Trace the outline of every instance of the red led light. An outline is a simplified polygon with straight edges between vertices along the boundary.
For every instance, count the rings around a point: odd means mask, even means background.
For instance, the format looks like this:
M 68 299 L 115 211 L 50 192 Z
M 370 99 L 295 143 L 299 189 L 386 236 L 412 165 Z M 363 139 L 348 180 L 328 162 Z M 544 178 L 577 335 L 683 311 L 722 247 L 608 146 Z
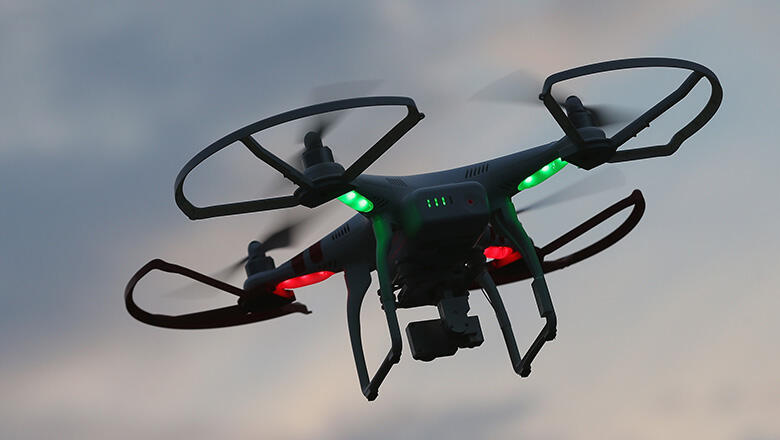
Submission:
M 512 254 L 514 251 L 511 247 L 501 246 L 490 246 L 484 250 L 484 254 L 487 258 L 500 260 Z
M 289 289 L 293 289 L 303 287 L 321 282 L 333 275 L 335 272 L 325 271 L 321 271 L 292 278 L 281 282 L 276 286 L 276 290 Z

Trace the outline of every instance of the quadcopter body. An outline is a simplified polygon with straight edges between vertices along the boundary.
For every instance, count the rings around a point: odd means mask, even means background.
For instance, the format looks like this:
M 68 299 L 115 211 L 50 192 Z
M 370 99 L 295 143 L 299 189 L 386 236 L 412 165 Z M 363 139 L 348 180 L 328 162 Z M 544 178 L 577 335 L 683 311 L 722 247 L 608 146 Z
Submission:
M 342 271 L 346 282 L 348 328 L 361 390 L 370 401 L 377 397 L 379 386 L 401 356 L 402 338 L 396 310 L 435 305 L 440 318 L 410 323 L 405 330 L 413 358 L 426 361 L 455 354 L 459 349 L 477 347 L 484 341 L 478 316 L 469 316 L 469 291 L 483 289 L 499 322 L 514 371 L 523 376 L 530 374 L 531 363 L 544 344 L 556 337 L 557 319 L 544 274 L 569 266 L 611 246 L 634 228 L 645 209 L 644 200 L 638 190 L 545 246 L 536 247 L 520 223 L 511 198 L 519 192 L 543 182 L 568 164 L 589 170 L 604 164 L 671 155 L 715 114 L 723 94 L 716 76 L 704 66 L 688 61 L 663 58 L 638 58 L 593 64 L 548 76 L 539 97 L 566 134 L 560 140 L 498 158 L 449 170 L 410 176 L 377 176 L 362 173 L 423 117 L 413 100 L 403 97 L 368 97 L 329 102 L 287 112 L 244 127 L 210 145 L 186 164 L 175 181 L 175 202 L 190 219 L 198 219 L 299 206 L 314 208 L 336 198 L 359 213 L 279 267 L 265 252 L 274 248 L 273 239 L 251 242 L 244 261 L 247 278 L 242 289 L 181 266 L 154 259 L 132 277 L 124 293 L 129 313 L 147 324 L 172 328 L 215 328 L 255 322 L 295 313 L 309 313 L 306 306 L 296 301 L 294 289 L 316 283 Z M 347 168 L 334 161 L 331 149 L 323 144 L 324 129 L 310 131 L 304 138 L 303 170 L 296 169 L 261 146 L 253 137 L 255 133 L 289 121 L 351 108 L 388 105 L 405 107 L 408 114 Z M 688 69 L 692 72 L 679 88 L 609 138 L 599 126 L 597 114 L 572 95 L 563 103 L 553 97 L 552 88 L 555 83 L 577 77 L 617 69 L 664 67 Z M 196 207 L 184 195 L 183 184 L 190 171 L 217 151 L 239 142 L 297 186 L 294 195 L 204 207 Z M 132 295 L 138 281 L 153 269 L 177 273 L 237 296 L 237 305 L 179 316 L 151 314 L 137 306 Z M 711 97 L 699 114 L 663 145 L 622 150 L 618 148 L 687 95 L 702 77 L 708 79 L 712 89 Z M 521 355 L 497 286 L 531 278 L 531 287 L 543 325 L 533 344 Z M 372 377 L 368 374 L 361 337 L 360 310 L 374 270 L 378 273 L 380 302 L 387 322 L 391 345 L 387 355 Z M 545 257 L 627 207 L 633 209 L 620 226 L 600 240 L 565 257 L 549 261 Z

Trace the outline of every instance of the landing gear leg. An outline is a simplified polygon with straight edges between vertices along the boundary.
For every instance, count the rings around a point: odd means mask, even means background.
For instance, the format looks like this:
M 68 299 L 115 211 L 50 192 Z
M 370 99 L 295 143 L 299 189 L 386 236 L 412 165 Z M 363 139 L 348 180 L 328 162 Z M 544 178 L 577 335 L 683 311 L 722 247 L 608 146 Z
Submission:
M 519 363 L 516 362 L 516 357 L 512 355 L 512 351 L 507 334 L 511 337 L 512 345 L 516 347 L 510 326 L 505 330 L 502 323 L 502 329 L 512 360 L 515 371 L 522 377 L 527 377 L 531 370 L 531 363 L 546 342 L 555 339 L 557 328 L 557 319 L 541 266 L 532 242 L 522 227 L 518 219 L 512 201 L 507 199 L 503 207 L 492 216 L 491 222 L 520 252 L 533 277 L 532 288 L 540 315 L 545 320 L 545 324 L 537 337 Z M 480 275 L 480 281 L 485 282 L 488 287 L 492 284 L 493 294 L 498 300 L 493 306 L 500 305 L 501 312 L 497 307 L 496 313 L 500 323 L 502 319 L 499 315 L 503 314 L 506 326 L 509 322 L 496 288 L 491 278 Z M 489 294 L 489 290 L 484 286 Z
M 391 340 L 391 348 L 373 377 L 369 380 L 362 344 L 360 325 L 360 308 L 366 292 L 370 284 L 370 273 L 367 265 L 354 266 L 346 269 L 345 276 L 348 290 L 347 311 L 349 332 L 359 380 L 362 392 L 369 401 L 375 400 L 378 395 L 378 389 L 393 365 L 399 362 L 402 348 L 402 340 L 396 312 L 395 299 L 392 289 L 387 262 L 387 255 L 391 234 L 390 225 L 383 219 L 377 218 L 372 220 L 376 239 L 376 265 L 380 286 L 380 300 L 385 313 Z
M 488 272 L 483 269 L 477 276 L 476 280 L 480 286 L 484 289 L 493 308 L 500 326 L 513 367 L 516 373 L 520 374 L 522 365 L 522 359 L 518 349 L 510 321 L 503 303 L 502 299 L 492 278 Z

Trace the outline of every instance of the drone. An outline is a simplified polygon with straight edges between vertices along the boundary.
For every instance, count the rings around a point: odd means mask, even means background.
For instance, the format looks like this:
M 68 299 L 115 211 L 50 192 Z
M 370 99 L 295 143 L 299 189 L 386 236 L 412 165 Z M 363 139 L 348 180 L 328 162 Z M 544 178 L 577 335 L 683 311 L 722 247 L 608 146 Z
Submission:
M 202 329 L 226 327 L 268 320 L 295 313 L 309 314 L 307 306 L 297 301 L 293 290 L 322 281 L 342 271 L 347 289 L 346 307 L 348 331 L 361 392 L 370 401 L 377 398 L 380 385 L 401 357 L 403 345 L 397 310 L 429 306 L 437 307 L 439 318 L 408 323 L 405 331 L 413 359 L 427 361 L 454 355 L 459 349 L 479 347 L 484 340 L 478 316 L 469 316 L 469 292 L 482 289 L 496 315 L 514 372 L 525 378 L 531 373 L 531 364 L 546 342 L 556 339 L 557 317 L 544 275 L 594 256 L 623 238 L 635 227 L 645 211 L 645 202 L 639 189 L 543 247 L 536 247 L 520 222 L 511 197 L 548 179 L 569 163 L 587 171 L 606 164 L 669 156 L 712 118 L 722 101 L 722 88 L 716 76 L 707 68 L 694 62 L 669 58 L 631 58 L 597 63 L 562 71 L 547 77 L 538 97 L 565 134 L 559 140 L 497 158 L 448 170 L 409 176 L 364 175 L 364 171 L 425 117 L 411 98 L 396 96 L 359 97 L 321 103 L 282 113 L 246 126 L 223 137 L 199 152 L 182 168 L 175 181 L 175 203 L 192 220 L 304 206 L 312 209 L 336 199 L 358 212 L 352 218 L 278 267 L 266 252 L 290 245 L 289 228 L 249 244 L 247 256 L 233 266 L 244 266 L 247 276 L 242 288 L 179 265 L 154 258 L 131 277 L 124 291 L 127 312 L 139 321 L 153 326 L 177 329 Z M 322 143 L 327 123 L 308 132 L 303 139 L 302 164 L 296 167 L 272 153 L 255 140 L 256 133 L 292 121 L 350 109 L 381 106 L 405 107 L 406 115 L 346 168 L 334 159 L 333 151 Z M 603 113 L 585 105 L 575 94 L 564 100 L 556 98 L 552 89 L 557 83 L 579 77 L 618 70 L 661 67 L 691 71 L 678 88 L 608 138 L 603 129 Z M 239 143 L 297 187 L 292 195 L 208 206 L 195 206 L 184 194 L 183 185 L 188 174 L 210 156 L 229 146 Z M 180 315 L 153 314 L 139 307 L 133 297 L 137 283 L 153 269 L 180 275 L 237 297 L 235 305 Z M 618 149 L 687 95 L 702 78 L 706 78 L 712 90 L 703 109 L 664 144 L 627 149 Z M 521 356 L 498 286 L 531 278 L 531 288 L 543 325 L 536 338 Z M 379 298 L 390 336 L 390 348 L 378 368 L 370 376 L 363 350 L 360 311 L 376 270 Z M 564 257 L 550 260 L 547 256 L 628 207 L 631 213 L 616 229 L 594 243 Z

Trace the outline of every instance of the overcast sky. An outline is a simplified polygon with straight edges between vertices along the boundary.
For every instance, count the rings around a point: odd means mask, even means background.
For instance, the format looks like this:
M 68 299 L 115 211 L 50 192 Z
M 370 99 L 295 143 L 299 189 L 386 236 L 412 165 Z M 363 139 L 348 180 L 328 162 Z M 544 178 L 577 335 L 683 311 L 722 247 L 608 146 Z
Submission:
M 688 438 L 751 440 L 780 439 L 780 325 L 778 207 L 777 135 L 780 7 L 776 1 L 661 0 L 654 2 L 410 2 L 235 2 L 231 5 L 202 2 L 75 2 L 6 0 L 0 6 L 0 380 L 0 438 L 150 438 L 438 438 L 627 439 Z M 188 332 L 153 328 L 134 321 L 125 311 L 121 293 L 131 273 L 156 256 L 210 273 L 244 255 L 247 242 L 285 220 L 282 213 L 261 213 L 192 223 L 177 209 L 173 199 L 173 177 L 191 156 L 226 133 L 274 114 L 311 103 L 312 88 L 341 81 L 382 79 L 376 94 L 412 96 L 427 117 L 368 172 L 403 175 L 459 166 L 546 143 L 562 135 L 542 106 L 519 106 L 470 100 L 482 87 L 520 68 L 540 77 L 590 62 L 637 56 L 679 57 L 705 64 L 719 76 L 725 93 L 719 113 L 672 157 L 615 165 L 626 177 L 624 187 L 525 215 L 521 220 L 539 246 L 638 188 L 644 192 L 648 212 L 629 237 L 592 259 L 547 277 L 559 319 L 558 338 L 542 350 L 528 379 L 513 374 L 496 321 L 482 296 L 472 295 L 471 310 L 481 317 L 484 345 L 427 364 L 412 360 L 406 344 L 401 363 L 392 370 L 375 402 L 366 402 L 359 390 L 347 336 L 343 276 L 295 292 L 315 313 L 230 329 Z M 272 170 L 238 151 L 225 154 L 194 174 L 188 190 L 196 200 L 225 202 L 266 193 L 279 180 Z M 678 84 L 685 74 L 657 70 L 603 75 L 571 84 L 584 101 L 647 108 Z M 351 113 L 328 141 L 340 157 L 353 156 L 399 114 L 379 112 L 374 119 Z M 502 288 L 520 345 L 529 344 L 541 325 L 527 282 Z M 705 102 L 710 88 L 701 84 L 683 105 L 654 124 L 633 145 L 663 142 Z M 154 297 L 172 284 L 160 275 L 141 285 L 141 303 L 162 310 L 193 310 L 231 299 Z M 363 311 L 369 368 L 374 369 L 386 352 L 387 338 L 379 305 L 368 295 Z M 519 207 L 589 175 L 570 165 L 552 180 L 514 198 Z M 343 206 L 321 207 L 301 247 L 353 215 Z M 269 133 L 268 146 L 285 155 L 298 148 L 298 126 Z M 400 311 L 401 323 L 433 317 L 433 310 Z M 278 263 L 299 251 L 290 248 L 273 254 Z

